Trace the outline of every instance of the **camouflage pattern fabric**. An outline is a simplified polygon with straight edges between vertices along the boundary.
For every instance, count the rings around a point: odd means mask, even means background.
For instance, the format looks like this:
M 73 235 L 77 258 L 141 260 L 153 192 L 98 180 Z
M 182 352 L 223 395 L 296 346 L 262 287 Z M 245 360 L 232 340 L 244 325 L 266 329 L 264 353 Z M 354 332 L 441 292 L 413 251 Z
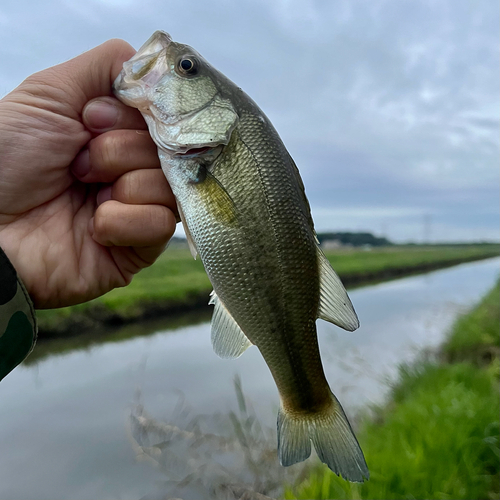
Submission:
M 0 247 L 0 381 L 29 355 L 35 344 L 37 333 L 37 327 L 35 311 L 33 305 L 25 288 L 12 265 Z

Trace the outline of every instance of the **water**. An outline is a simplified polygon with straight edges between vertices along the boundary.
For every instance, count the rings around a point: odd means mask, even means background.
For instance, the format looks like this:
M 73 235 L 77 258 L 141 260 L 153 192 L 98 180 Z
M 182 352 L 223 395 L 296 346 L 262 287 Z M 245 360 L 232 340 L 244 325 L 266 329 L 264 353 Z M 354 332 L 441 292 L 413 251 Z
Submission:
M 151 324 L 111 334 L 98 342 L 94 339 L 77 340 L 83 347 L 72 347 L 74 340 L 60 341 L 40 346 L 38 359 L 17 368 L 0 385 L 0 498 L 5 500 L 54 499 L 124 499 L 139 498 L 151 491 L 163 476 L 148 463 L 136 463 L 125 425 L 140 388 L 141 397 L 149 413 L 162 420 L 168 420 L 182 396 L 194 413 L 226 412 L 237 407 L 232 379 L 238 374 L 241 378 L 244 391 L 263 423 L 274 427 L 279 397 L 268 369 L 256 348 L 251 348 L 238 360 L 221 360 L 211 350 L 208 321 L 198 324 L 169 330 L 165 326 L 150 334 Z M 414 359 L 420 350 L 438 346 L 456 315 L 475 302 L 493 285 L 498 276 L 500 259 L 493 259 L 350 291 L 350 295 L 363 325 L 356 332 L 348 333 L 322 321 L 318 321 L 318 335 L 327 378 L 350 416 L 367 404 L 382 402 L 388 390 L 387 380 L 394 378 L 398 363 Z

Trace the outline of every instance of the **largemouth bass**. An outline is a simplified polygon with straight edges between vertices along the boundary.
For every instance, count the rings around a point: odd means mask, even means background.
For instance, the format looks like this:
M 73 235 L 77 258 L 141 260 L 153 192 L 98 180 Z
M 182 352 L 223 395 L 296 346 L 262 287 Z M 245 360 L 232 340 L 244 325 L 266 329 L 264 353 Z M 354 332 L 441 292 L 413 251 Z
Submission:
M 278 418 L 278 453 L 281 465 L 288 466 L 310 457 L 312 441 L 319 457 L 331 470 L 351 481 L 362 481 L 370 475 L 363 454 L 340 404 L 328 386 L 320 359 L 315 322 L 318 317 L 352 332 L 360 325 L 344 287 L 318 245 L 309 205 L 297 167 L 267 117 L 243 91 L 213 67 L 193 48 L 173 41 L 168 34 L 158 30 L 124 66 L 114 85 L 117 98 L 141 111 L 157 146 L 162 168 L 172 188 L 192 254 L 200 256 L 214 289 L 209 303 L 215 305 L 211 329 L 213 349 L 222 358 L 237 358 L 252 344 L 257 346 L 268 365 L 280 393 L 281 402 Z

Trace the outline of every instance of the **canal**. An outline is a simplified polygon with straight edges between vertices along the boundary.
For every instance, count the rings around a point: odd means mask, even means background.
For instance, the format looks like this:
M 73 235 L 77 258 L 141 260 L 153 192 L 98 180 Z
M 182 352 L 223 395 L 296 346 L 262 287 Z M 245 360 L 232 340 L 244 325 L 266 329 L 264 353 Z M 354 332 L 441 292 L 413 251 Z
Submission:
M 279 396 L 270 374 L 257 349 L 252 347 L 236 360 L 221 360 L 211 349 L 208 312 L 194 314 L 179 325 L 178 319 L 128 327 L 121 332 L 112 332 L 99 338 L 59 340 L 42 344 L 31 360 L 17 368 L 0 383 L 0 499 L 11 500 L 49 499 L 128 499 L 145 497 L 166 477 L 147 462 L 137 462 L 127 429 L 130 413 L 139 400 L 151 415 L 160 421 L 171 421 L 182 400 L 190 415 L 226 413 L 237 408 L 234 384 L 235 375 L 239 377 L 246 397 L 263 425 L 274 428 Z M 362 324 L 358 331 L 350 333 L 318 320 L 318 334 L 326 375 L 332 389 L 350 417 L 369 404 L 383 402 L 399 363 L 415 359 L 423 350 L 438 347 L 456 316 L 477 301 L 498 279 L 500 259 L 496 258 L 353 290 L 349 293 Z

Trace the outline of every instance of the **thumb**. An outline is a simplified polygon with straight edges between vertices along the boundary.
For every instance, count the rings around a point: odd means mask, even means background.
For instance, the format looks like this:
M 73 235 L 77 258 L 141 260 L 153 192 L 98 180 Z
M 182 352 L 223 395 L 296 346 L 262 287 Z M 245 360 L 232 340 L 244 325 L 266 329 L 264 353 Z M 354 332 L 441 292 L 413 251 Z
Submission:
M 112 95 L 112 85 L 122 68 L 123 63 L 132 57 L 136 51 L 124 40 L 112 39 L 68 61 L 31 75 L 17 89 L 23 90 L 34 98 L 38 98 L 44 101 L 42 107 L 76 119 L 81 115 L 83 108 L 88 101 L 96 97 Z

